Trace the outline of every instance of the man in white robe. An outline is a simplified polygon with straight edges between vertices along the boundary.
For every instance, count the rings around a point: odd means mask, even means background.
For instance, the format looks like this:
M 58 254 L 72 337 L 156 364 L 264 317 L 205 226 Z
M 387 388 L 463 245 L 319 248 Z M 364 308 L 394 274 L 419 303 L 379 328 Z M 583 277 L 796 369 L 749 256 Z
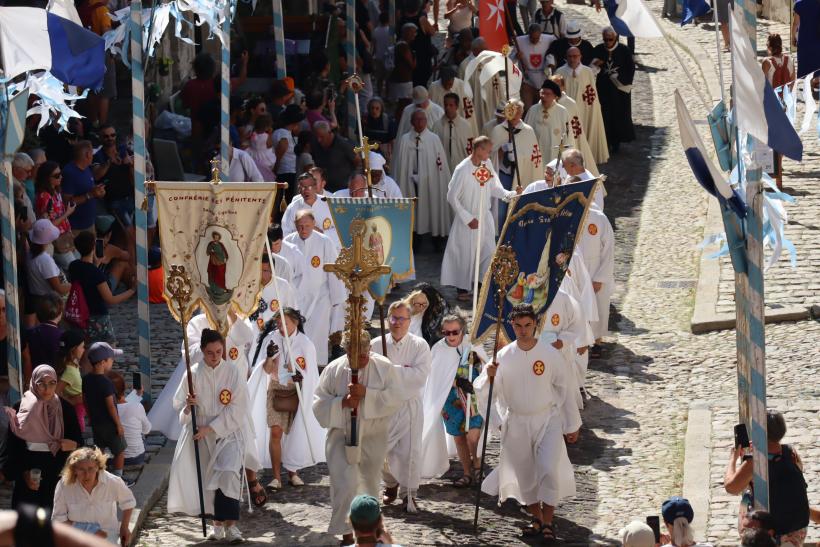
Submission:
M 424 428 L 422 436 L 423 458 L 421 472 L 423 478 L 438 478 L 450 469 L 449 456 L 457 455 L 462 467 L 463 475 L 453 483 L 458 487 L 468 487 L 473 484 L 475 472 L 479 464 L 477 451 L 483 420 L 474 392 L 470 389 L 472 382 L 480 373 L 482 365 L 489 360 L 482 346 L 471 344 L 464 319 L 457 315 L 447 315 L 442 320 L 442 338 L 431 349 L 431 373 L 426 384 L 423 404 L 424 412 Z M 469 400 L 469 427 L 465 408 Z M 473 373 L 469 375 L 471 364 Z
M 380 198 L 402 198 L 401 191 L 396 182 L 384 173 L 384 165 L 386 161 L 380 154 L 370 151 L 369 162 L 373 197 Z M 348 181 L 348 188 L 341 189 L 334 193 L 332 197 L 368 197 L 367 192 L 367 181 L 361 173 L 354 173 Z M 360 177 L 364 184 L 363 186 L 359 183 Z
M 360 493 L 378 497 L 382 466 L 385 460 L 391 416 L 398 410 L 400 403 L 401 386 L 396 372 L 396 367 L 385 358 L 370 352 L 370 336 L 365 330 L 361 335 L 358 366 L 358 384 L 352 384 L 348 355 L 343 356 L 333 361 L 322 373 L 314 395 L 313 410 L 320 425 L 328 430 L 325 447 L 327 464 L 330 477 L 330 496 L 332 515 L 327 532 L 336 535 L 343 535 L 343 545 L 349 545 L 353 543 L 352 528 L 347 517 L 352 499 Z M 352 408 L 357 408 L 357 441 L 354 446 L 347 446 Z
M 246 382 L 237 369 L 224 361 L 222 357 L 226 349 L 224 341 L 218 332 L 206 328 L 202 333 L 201 344 L 203 359 L 192 367 L 194 394 L 189 393 L 187 379 L 182 379 L 174 397 L 174 407 L 183 426 L 181 437 L 176 447 L 169 480 L 167 509 L 169 513 L 180 512 L 194 516 L 200 515 L 193 441 L 198 441 L 206 514 L 213 514 L 214 520 L 208 539 L 235 542 L 244 541 L 236 525 L 238 520 L 244 453 L 243 425 L 248 414 L 248 400 Z M 197 433 L 193 433 L 190 408 L 196 406 L 197 420 Z
M 569 112 L 557 102 L 562 93 L 558 85 L 547 79 L 542 84 L 540 91 L 540 101 L 532 106 L 528 111 L 525 120 L 534 130 L 537 136 L 539 145 L 546 159 L 544 164 L 558 157 L 560 144 L 566 148 L 574 147 L 575 142 L 571 130 Z
M 440 106 L 446 111 L 444 100 L 446 94 L 452 93 L 457 96 L 458 115 L 465 119 L 470 125 L 472 134 L 477 134 L 477 127 L 474 103 L 473 92 L 469 84 L 462 79 L 456 77 L 457 72 L 452 66 L 445 66 L 440 69 L 439 73 L 440 79 L 432 82 L 429 88 L 430 100 Z
M 570 294 L 576 292 L 571 280 L 565 275 L 561 285 L 543 316 L 542 323 L 541 339 L 560 351 L 564 356 L 567 369 L 568 390 L 567 396 L 575 401 L 579 409 L 583 409 L 583 399 L 581 395 L 576 372 L 575 357 L 579 348 L 583 347 L 588 332 L 589 326 L 582 313 L 578 301 Z
M 283 278 L 293 285 L 297 273 L 288 259 L 286 259 L 282 253 L 282 248 L 292 245 L 283 243 L 284 235 L 280 224 L 274 223 L 268 228 L 267 235 L 270 246 L 274 257 L 277 276 Z
M 504 120 L 495 127 L 489 135 L 492 141 L 493 148 L 491 156 L 495 168 L 503 187 L 507 190 L 517 187 L 519 182 L 519 174 L 521 187 L 525 188 L 533 181 L 541 178 L 544 161 L 544 152 L 539 143 L 537 135 L 533 128 L 522 120 L 524 112 L 523 102 L 517 99 L 509 101 L 515 106 L 515 117 L 510 121 Z M 513 127 L 515 148 L 510 139 L 510 127 Z M 517 151 L 518 157 L 514 156 Z
M 277 274 L 275 284 L 269 258 L 266 252 L 262 256 L 261 267 L 262 272 L 261 283 L 263 288 L 258 300 L 258 307 L 248 318 L 255 330 L 254 335 L 254 342 L 258 342 L 258 336 L 264 329 L 267 322 L 278 312 L 280 307 L 297 307 L 296 293 L 292 285 L 286 280 L 278 275 L 281 258 L 274 258 Z M 248 353 L 249 362 L 252 366 L 255 361 L 254 348 L 249 348 Z
M 560 351 L 536 338 L 536 317 L 531 305 L 518 305 L 509 316 L 517 339 L 499 351 L 496 363 L 489 364 L 474 384 L 481 398 L 488 396 L 489 376 L 495 376 L 494 402 L 503 418 L 503 424 L 489 424 L 496 429 L 501 428 L 501 448 L 498 465 L 483 482 L 482 489 L 486 493 L 499 496 L 499 503 L 511 498 L 526 505 L 536 524 L 525 530 L 524 535 L 552 540 L 555 536 L 552 524 L 555 508 L 562 499 L 576 494 L 574 472 L 568 458 L 565 441 L 572 444 L 577 441 L 581 420 L 577 407 L 568 396 L 568 367 Z
M 444 114 L 443 108 L 430 100 L 429 94 L 426 88 L 422 86 L 416 86 L 413 90 L 413 104 L 403 110 L 401 118 L 397 127 L 396 138 L 399 139 L 403 135 L 413 130 L 411 119 L 412 114 L 417 110 L 422 110 L 425 114 L 427 118 L 427 126 L 432 127 Z
M 288 206 L 282 218 L 282 229 L 285 237 L 296 232 L 295 221 L 298 212 L 311 209 L 316 220 L 316 228 L 330 239 L 336 247 L 340 248 L 340 241 L 333 222 L 328 205 L 317 191 L 318 183 L 313 175 L 306 173 L 298 175 L 296 183 L 300 195 L 295 197 Z
M 582 182 L 596 178 L 595 176 L 584 168 L 584 158 L 577 149 L 567 149 L 562 155 L 561 165 L 557 170 L 557 178 L 556 171 L 557 160 L 553 160 L 546 165 L 544 173 L 545 179 L 537 181 L 528 186 L 524 193 L 529 193 L 552 188 L 558 182 L 562 185 Z M 592 199 L 599 209 L 603 210 L 604 200 L 606 193 L 603 181 L 599 180 L 595 186 Z
M 485 80 L 484 84 L 481 83 L 481 73 L 484 65 L 492 61 L 495 56 L 492 52 L 482 51 L 472 59 L 465 72 L 465 79 L 471 87 L 474 93 L 475 114 L 477 126 L 481 127 L 493 118 L 493 108 L 501 102 L 506 103 L 507 99 L 505 75 L 498 73 Z M 519 71 L 513 60 L 510 60 L 509 66 L 511 70 Z M 517 96 L 518 90 L 510 89 L 510 96 Z
M 609 153 L 599 98 L 596 85 L 596 75 L 590 67 L 581 64 L 581 51 L 576 47 L 572 47 L 567 50 L 567 63 L 556 70 L 556 74 L 563 76 L 567 94 L 575 100 L 578 107 L 583 127 L 595 161 L 599 165 L 606 162 L 609 157 Z
M 335 262 L 339 251 L 327 236 L 315 230 L 315 220 L 311 209 L 299 211 L 296 216 L 296 232 L 285 237 L 285 241 L 295 245 L 296 252 L 292 257 L 289 250 L 286 256 L 292 263 L 297 263 L 301 274 L 294 284 L 297 294 L 299 311 L 306 317 L 305 332 L 316 347 L 317 361 L 321 368 L 327 363 L 328 353 L 328 341 L 330 334 L 341 330 L 343 325 L 343 303 L 346 296 L 344 286 L 334 274 L 323 271 L 324 264 Z
M 493 116 L 483 124 L 480 135 L 490 136 L 494 128 L 500 124 L 504 123 L 505 119 L 504 110 L 505 103 L 499 103 L 497 106 Z
M 451 175 L 441 140 L 428 129 L 427 119 L 423 111 L 417 109 L 412 116 L 413 131 L 407 133 L 400 138 L 394 156 L 394 160 L 397 167 L 395 171 L 402 194 L 406 197 L 417 197 L 415 230 L 417 234 L 430 234 L 434 237 L 447 236 L 452 222 L 452 213 L 446 201 L 447 185 Z
M 586 219 L 578 245 L 581 251 L 595 291 L 598 311 L 598 318 L 592 325 L 596 345 L 602 343 L 602 338 L 608 334 L 609 308 L 611 296 L 614 291 L 614 235 L 611 223 L 603 211 L 593 202 L 588 209 Z M 600 348 L 594 348 L 591 357 L 595 357 L 600 354 Z
M 447 199 L 456 213 L 442 262 L 441 284 L 455 286 L 459 291 L 459 300 L 469 300 L 469 291 L 474 287 L 476 248 L 480 245 L 479 268 L 479 279 L 482 279 L 490 263 L 495 247 L 496 224 L 493 220 L 490 209 L 492 197 L 509 201 L 522 191 L 520 187 L 515 191 L 504 190 L 489 160 L 492 144 L 489 138 L 481 136 L 474 141 L 473 153 L 456 167 L 448 188 Z M 484 216 L 480 225 L 478 216 Z
M 588 142 L 585 130 L 581 121 L 580 113 L 576 101 L 566 93 L 564 76 L 556 74 L 549 78 L 558 85 L 561 91 L 561 95 L 558 99 L 558 104 L 562 106 L 566 109 L 569 116 L 569 122 L 570 132 L 575 142 L 575 147 L 579 149 L 584 157 L 587 170 L 595 176 L 601 175 L 598 168 Z
M 451 171 L 466 157 L 472 152 L 472 142 L 476 135 L 470 123 L 460 116 L 458 110 L 459 97 L 453 93 L 448 93 L 444 98 L 445 115 L 433 126 L 433 131 L 440 139 L 446 155 Z
M 387 357 L 396 368 L 396 375 L 402 389 L 399 399 L 401 405 L 391 419 L 389 428 L 386 464 L 382 474 L 385 487 L 383 503 L 388 506 L 398 497 L 402 498 L 405 510 L 411 513 L 417 512 L 415 500 L 420 482 L 423 418 L 422 398 L 431 367 L 431 357 L 429 347 L 424 339 L 409 333 L 411 308 L 405 301 L 395 301 L 388 309 L 389 332 L 386 336 Z M 382 355 L 382 337 L 377 337 L 371 343 L 371 352 Z

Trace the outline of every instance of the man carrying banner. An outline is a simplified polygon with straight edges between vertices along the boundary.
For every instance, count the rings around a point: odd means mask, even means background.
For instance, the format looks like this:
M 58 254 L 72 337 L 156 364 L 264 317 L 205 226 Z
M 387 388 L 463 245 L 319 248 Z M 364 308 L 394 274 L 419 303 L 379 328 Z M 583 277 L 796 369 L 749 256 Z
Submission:
M 492 143 L 488 137 L 481 136 L 473 141 L 473 153 L 456 167 L 447 192 L 447 200 L 456 214 L 450 233 L 442 262 L 441 285 L 456 286 L 459 300 L 466 301 L 470 299 L 469 290 L 473 287 L 476 251 L 478 245 L 481 249 L 479 275 L 481 279 L 488 268 L 495 246 L 496 228 L 490 213 L 491 200 L 489 196 L 508 201 L 523 190 L 519 187 L 514 191 L 504 189 L 489 160 L 492 149 Z M 479 226 L 480 207 L 483 200 L 483 216 L 484 222 Z M 487 193 L 482 201 L 481 196 L 483 192 Z
M 344 341 L 348 354 L 333 361 L 321 374 L 313 402 L 313 411 L 320 425 L 328 430 L 325 451 L 331 486 L 330 490 L 332 514 L 328 529 L 329 534 L 343 535 L 342 545 L 353 544 L 352 528 L 347 517 L 353 498 L 360 493 L 378 497 L 380 473 L 386 455 L 390 418 L 399 407 L 401 389 L 395 367 L 384 357 L 374 354 L 370 349 L 370 336 L 366 330 L 360 333 L 358 365 L 358 384 L 352 384 L 349 362 L 349 339 Z M 346 446 L 352 408 L 357 408 L 358 441 L 355 446 Z
M 498 467 L 492 471 L 482 484 L 482 491 L 499 497 L 499 502 L 512 498 L 525 505 L 532 516 L 532 524 L 523 531 L 523 537 L 555 541 L 556 537 L 553 522 L 555 508 L 561 499 L 575 495 L 576 489 L 573 469 L 569 460 L 565 442 L 572 443 L 577 441 L 581 420 L 576 405 L 566 403 L 569 396 L 568 366 L 560 351 L 535 337 L 537 318 L 531 305 L 516 305 L 509 316 L 517 340 L 498 351 L 497 362 L 488 365 L 474 384 L 479 396 L 486 400 L 490 377 L 494 377 L 496 404 L 500 414 L 504 419 L 502 424 L 493 424 L 501 429 L 501 448 Z
M 412 310 L 405 301 L 396 301 L 388 308 L 389 332 L 386 336 L 387 357 L 396 368 L 396 376 L 402 391 L 397 400 L 401 405 L 390 421 L 385 469 L 382 474 L 385 485 L 383 503 L 389 506 L 399 495 L 403 500 L 405 511 L 416 513 L 415 498 L 420 483 L 423 419 L 422 397 L 431 368 L 431 356 L 429 347 L 424 339 L 408 332 Z M 382 336 L 372 340 L 370 351 L 382 355 Z
M 445 112 L 444 116 L 433 126 L 433 131 L 441 140 L 451 171 L 466 157 L 472 152 L 472 140 L 477 136 L 472 125 L 460 115 L 458 110 L 459 98 L 455 93 L 447 93 L 444 97 L 443 101 Z
M 309 208 L 296 212 L 296 232 L 286 236 L 284 242 L 295 244 L 296 252 L 283 246 L 282 250 L 286 257 L 302 275 L 294 282 L 298 294 L 299 310 L 306 316 L 305 332 L 316 347 L 317 361 L 321 368 L 327 363 L 328 355 L 328 339 L 332 332 L 340 331 L 342 327 L 340 310 L 345 297 L 344 287 L 334 275 L 324 271 L 323 264 L 334 262 L 338 255 L 338 241 L 334 244 L 329 237 L 315 230 L 316 223 L 313 211 Z

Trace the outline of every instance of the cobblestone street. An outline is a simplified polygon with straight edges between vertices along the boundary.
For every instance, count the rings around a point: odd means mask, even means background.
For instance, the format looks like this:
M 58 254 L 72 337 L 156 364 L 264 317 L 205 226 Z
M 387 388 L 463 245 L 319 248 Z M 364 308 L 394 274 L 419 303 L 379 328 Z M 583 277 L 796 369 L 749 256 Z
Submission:
M 707 196 L 693 178 L 680 145 L 672 93 L 679 87 L 696 121 L 704 118 L 703 109 L 666 41 L 637 40 L 637 71 L 632 106 L 638 140 L 624 146 L 601 170 L 608 175 L 606 209 L 615 229 L 617 289 L 613 298 L 612 331 L 602 359 L 591 361 L 587 388 L 592 397 L 582 415 L 584 423 L 578 444 L 570 448 L 579 494 L 556 509 L 558 536 L 565 545 L 615 544 L 618 530 L 631 519 L 659 514 L 662 501 L 682 492 L 687 419 L 692 403 L 701 404 L 711 412 L 712 444 L 702 448 L 710 454 L 710 514 L 696 514 L 695 521 L 708 520 L 707 539 L 721 545 L 738 544 L 733 528 L 739 499 L 724 494 L 721 483 L 737 411 L 734 330 L 694 336 L 689 330 L 695 291 L 707 205 Z M 820 389 L 816 380 L 820 362 L 820 322 L 807 321 L 766 326 L 769 406 L 783 410 L 790 429 L 785 441 L 794 444 L 805 461 L 810 504 L 820 504 L 820 429 Z M 386 509 L 386 526 L 401 545 L 519 545 L 518 531 L 528 520 L 510 503 L 498 508 L 484 495 L 478 536 L 472 530 L 474 492 L 452 488 L 449 475 L 420 487 L 420 514 L 406 516 L 397 506 Z M 786 232 L 798 248 L 798 267 L 793 271 L 784 257 L 767 275 L 767 300 L 774 304 L 814 305 L 820 301 L 820 234 L 817 227 L 820 192 L 815 185 L 820 159 L 816 134 L 806 136 L 805 163 L 786 162 L 785 188 L 799 200 L 788 208 L 791 220 Z M 243 514 L 240 528 L 250 544 L 305 545 L 336 545 L 335 539 L 324 532 L 330 515 L 329 482 L 324 464 L 300 474 L 307 484 L 300 488 L 285 487 L 261 510 Z M 165 514 L 165 497 L 155 505 L 139 537 L 139 545 L 186 545 L 202 542 L 197 519 Z M 176 365 L 179 354 L 179 328 L 162 305 L 152 309 L 153 393 L 156 397 Z M 682 55 L 696 79 L 705 77 L 692 57 L 714 55 L 714 34 L 709 26 L 681 28 L 663 20 L 664 28 L 691 51 Z M 115 327 L 127 355 L 136 355 L 136 304 L 119 309 Z M 581 20 L 585 36 L 597 44 L 607 16 L 586 7 L 560 6 L 568 16 Z M 441 254 L 417 255 L 418 279 L 438 280 Z M 733 311 L 728 261 L 721 268 L 719 310 Z M 809 541 L 820 541 L 820 528 L 809 528 Z M 497 446 L 491 445 L 488 465 L 497 462 Z M 646 2 L 655 13 L 660 13 L 661 0 Z M 454 290 L 443 289 L 454 302 Z

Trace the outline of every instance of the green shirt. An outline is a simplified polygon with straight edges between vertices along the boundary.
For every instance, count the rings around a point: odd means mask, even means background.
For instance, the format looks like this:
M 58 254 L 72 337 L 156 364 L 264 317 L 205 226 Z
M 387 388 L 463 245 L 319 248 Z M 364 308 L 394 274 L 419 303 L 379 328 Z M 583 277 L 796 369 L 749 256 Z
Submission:
M 78 366 L 68 365 L 60 378 L 66 385 L 64 389 L 64 394 L 71 397 L 82 394 L 82 380 L 79 368 Z

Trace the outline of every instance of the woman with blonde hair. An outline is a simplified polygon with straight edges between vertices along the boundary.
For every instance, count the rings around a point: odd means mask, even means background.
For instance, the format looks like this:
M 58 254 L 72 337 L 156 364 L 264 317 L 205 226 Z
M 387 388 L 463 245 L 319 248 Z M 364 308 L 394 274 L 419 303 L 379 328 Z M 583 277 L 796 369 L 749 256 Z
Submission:
M 52 520 L 66 523 L 74 527 L 101 537 L 114 544 L 128 545 L 130 541 L 129 523 L 132 511 L 136 504 L 134 495 L 121 478 L 105 470 L 107 458 L 97 447 L 85 447 L 76 450 L 68 457 L 55 493 Z M 122 521 L 118 523 L 117 514 L 117 507 L 122 511 Z

